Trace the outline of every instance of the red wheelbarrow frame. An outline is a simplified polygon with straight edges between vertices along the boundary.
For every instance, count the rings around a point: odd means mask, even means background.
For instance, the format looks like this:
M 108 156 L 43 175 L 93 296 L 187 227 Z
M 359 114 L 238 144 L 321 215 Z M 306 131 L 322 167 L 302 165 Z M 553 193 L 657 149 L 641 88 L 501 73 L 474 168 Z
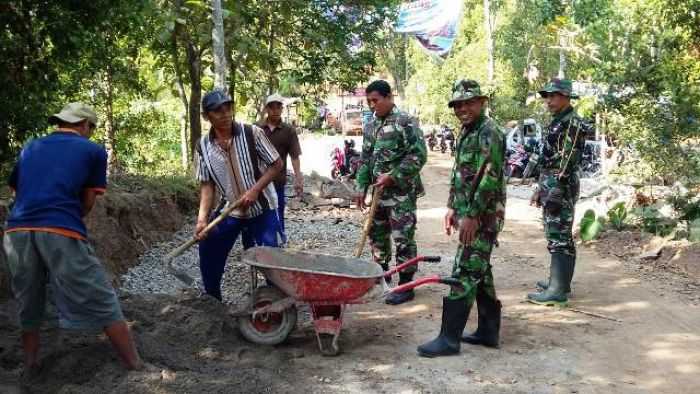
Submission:
M 348 280 L 353 279 L 361 285 L 366 285 L 366 289 L 360 288 L 342 292 L 332 295 L 325 299 L 318 299 L 318 295 L 307 291 L 307 295 L 317 299 L 305 299 L 297 294 L 293 295 L 288 293 L 300 293 L 296 287 L 294 291 L 279 289 L 286 297 L 253 310 L 235 314 L 241 319 L 251 318 L 255 322 L 267 323 L 273 314 L 281 314 L 290 309 L 305 305 L 311 308 L 314 330 L 322 354 L 328 356 L 336 356 L 340 351 L 338 340 L 342 327 L 347 305 L 368 303 L 374 298 L 367 295 L 378 281 L 381 286 L 383 295 L 409 290 L 428 283 L 440 283 L 449 285 L 459 291 L 464 292 L 463 284 L 454 278 L 434 275 L 421 278 L 394 288 L 389 288 L 384 279 L 408 267 L 421 262 L 438 262 L 442 259 L 438 256 L 425 256 L 421 255 L 407 261 L 384 273 L 380 276 L 365 278 L 344 278 Z M 276 273 L 285 271 L 286 279 L 297 280 L 297 285 L 304 285 L 303 281 L 320 280 L 313 275 L 320 276 L 327 280 L 335 280 L 342 285 L 343 276 L 327 275 L 322 273 L 302 272 L 292 269 L 277 269 L 266 267 L 261 268 L 249 262 L 251 266 L 250 292 L 252 299 L 251 306 L 256 305 L 255 295 L 258 288 L 258 280 L 257 271 L 265 270 Z M 324 342 L 328 339 L 325 335 L 330 336 L 330 346 L 324 346 Z M 370 283 L 359 283 L 358 279 L 368 279 Z M 278 284 L 281 278 L 275 278 Z M 291 332 L 291 327 L 285 337 Z M 326 286 L 333 288 L 337 286 Z

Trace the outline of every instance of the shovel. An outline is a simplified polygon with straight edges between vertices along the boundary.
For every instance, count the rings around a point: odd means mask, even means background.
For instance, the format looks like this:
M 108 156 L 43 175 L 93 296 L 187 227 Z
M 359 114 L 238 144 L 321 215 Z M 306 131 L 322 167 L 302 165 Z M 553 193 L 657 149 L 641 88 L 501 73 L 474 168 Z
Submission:
M 174 266 L 173 263 L 174 258 L 182 254 L 193 245 L 205 237 L 197 238 L 194 237 L 182 244 L 165 256 L 163 257 L 163 261 L 166 267 L 166 270 L 184 283 L 188 285 L 194 282 L 193 278 L 183 270 Z M 207 235 L 206 234 L 234 211 L 242 205 L 242 199 L 239 199 L 225 209 L 211 222 L 199 233 Z
M 375 216 L 380 193 L 383 187 L 379 187 L 373 189 L 371 202 L 369 214 L 363 228 L 363 233 L 360 239 L 356 252 L 355 257 L 358 258 L 361 256 L 365 244 Z

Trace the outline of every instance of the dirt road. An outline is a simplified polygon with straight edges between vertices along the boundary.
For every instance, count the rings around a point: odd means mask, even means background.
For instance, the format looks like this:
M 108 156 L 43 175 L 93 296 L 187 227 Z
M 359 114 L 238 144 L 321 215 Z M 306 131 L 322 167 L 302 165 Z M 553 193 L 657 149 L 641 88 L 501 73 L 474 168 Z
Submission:
M 423 288 L 417 291 L 417 301 L 402 306 L 390 307 L 378 303 L 353 309 L 342 336 L 343 356 L 332 360 L 322 358 L 315 353 L 311 337 L 297 337 L 287 346 L 302 347 L 306 357 L 294 360 L 290 367 L 298 366 L 304 376 L 317 376 L 321 386 L 314 385 L 314 392 L 378 392 L 395 393 L 428 392 L 436 393 L 487 392 L 569 393 L 652 392 L 685 393 L 698 392 L 700 385 L 700 307 L 688 305 L 676 293 L 663 291 L 654 283 L 645 283 L 630 274 L 618 261 L 600 258 L 593 249 L 580 246 L 571 307 L 615 318 L 618 322 L 569 311 L 537 306 L 523 302 L 524 295 L 533 290 L 535 281 L 547 275 L 548 258 L 536 208 L 530 208 L 526 200 L 510 196 L 508 201 L 507 222 L 492 260 L 498 294 L 503 303 L 502 349 L 497 350 L 464 345 L 460 356 L 426 360 L 416 355 L 415 346 L 434 337 L 439 329 L 441 298 L 448 291 L 442 287 Z M 442 234 L 442 218 L 448 190 L 447 185 L 450 163 L 444 155 L 432 154 L 423 172 L 428 195 L 419 200 L 418 244 L 421 253 L 443 255 L 445 261 L 436 266 L 423 265 L 420 273 L 449 272 L 457 238 Z M 473 329 L 476 316 L 472 313 L 468 328 Z
M 224 393 L 241 392 L 300 393 L 460 393 L 471 392 L 508 393 L 697 393 L 700 380 L 700 308 L 673 291 L 673 283 L 640 280 L 633 270 L 618 261 L 600 258 L 594 249 L 580 246 L 571 306 L 620 320 L 615 321 L 570 311 L 535 306 L 522 301 L 526 292 L 533 291 L 536 279 L 547 276 L 547 257 L 536 209 L 529 207 L 525 199 L 509 196 L 506 226 L 492 260 L 498 295 L 503 303 L 502 348 L 497 350 L 463 345 L 462 355 L 431 360 L 416 356 L 415 346 L 435 337 L 440 327 L 441 299 L 448 292 L 444 286 L 421 287 L 414 302 L 391 308 L 381 302 L 351 307 L 339 342 L 344 352 L 336 358 L 322 358 L 309 325 L 293 333 L 287 343 L 271 349 L 244 342 L 236 333 L 235 323 L 227 317 L 223 306 L 185 294 L 178 296 L 132 295 L 122 299 L 126 317 L 131 322 L 143 357 L 164 370 L 161 374 L 127 373 L 121 368 L 111 347 L 97 333 L 79 334 L 55 329 L 55 314 L 45 331 L 44 364 L 36 377 L 29 380 L 23 392 L 97 393 Z M 443 263 L 422 265 L 420 274 L 449 273 L 457 239 L 441 233 L 450 167 L 449 156 L 432 153 L 423 173 L 428 195 L 419 200 L 418 244 L 421 253 L 443 255 Z M 0 304 L 0 392 L 22 392 L 12 381 L 17 378 L 21 358 L 12 302 Z M 350 254 L 357 239 L 347 239 L 347 249 Z M 474 329 L 475 316 L 473 312 L 467 329 Z

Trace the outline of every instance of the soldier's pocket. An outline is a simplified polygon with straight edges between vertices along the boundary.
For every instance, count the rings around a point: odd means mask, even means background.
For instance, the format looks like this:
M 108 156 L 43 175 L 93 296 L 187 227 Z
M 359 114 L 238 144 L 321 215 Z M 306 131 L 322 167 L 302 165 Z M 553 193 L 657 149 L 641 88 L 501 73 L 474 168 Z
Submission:
M 384 132 L 379 135 L 377 140 L 375 143 L 374 155 L 374 159 L 380 162 L 384 162 L 393 161 L 398 152 L 398 147 L 399 147 L 395 132 Z
M 477 175 L 478 168 L 479 150 L 474 150 L 468 149 L 461 152 L 458 161 L 461 166 L 461 171 L 471 176 Z
M 558 215 L 562 210 L 564 203 L 564 192 L 561 188 L 557 187 L 553 187 L 547 190 L 546 197 L 542 200 L 545 208 L 545 212 L 550 215 Z

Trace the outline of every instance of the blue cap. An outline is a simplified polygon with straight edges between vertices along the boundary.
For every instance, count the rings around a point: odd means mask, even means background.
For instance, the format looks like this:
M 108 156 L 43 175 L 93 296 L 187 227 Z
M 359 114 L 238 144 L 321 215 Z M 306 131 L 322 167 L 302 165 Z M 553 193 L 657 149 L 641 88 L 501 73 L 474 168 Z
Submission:
M 212 90 L 205 94 L 202 100 L 202 109 L 205 111 L 210 111 L 215 110 L 223 104 L 232 102 L 231 97 L 227 95 L 224 91 L 220 90 Z

